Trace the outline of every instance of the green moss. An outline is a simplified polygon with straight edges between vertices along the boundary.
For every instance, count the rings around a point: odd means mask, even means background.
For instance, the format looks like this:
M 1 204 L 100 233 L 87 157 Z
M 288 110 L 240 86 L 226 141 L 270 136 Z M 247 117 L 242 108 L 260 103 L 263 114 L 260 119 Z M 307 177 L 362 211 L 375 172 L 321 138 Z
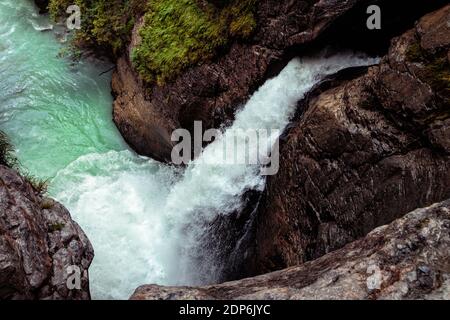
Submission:
M 256 0 L 242 0 L 240 1 L 233 1 L 221 11 L 221 18 L 225 28 L 229 27 L 229 32 L 232 37 L 236 37 L 245 39 L 249 37 L 252 33 L 256 27 L 256 22 L 254 14 L 254 10 L 256 5 Z
M 233 19 L 230 25 L 230 31 L 231 35 L 236 36 L 243 38 L 248 38 L 252 33 L 256 26 L 256 22 L 253 15 L 251 14 L 246 14 L 241 16 L 240 16 L 235 19 Z
M 39 195 L 44 195 L 47 191 L 48 185 L 48 181 L 40 179 L 23 170 L 24 169 L 20 167 L 20 163 L 14 153 L 14 149 L 8 138 L 4 132 L 0 131 L 0 165 L 4 165 L 17 171 L 29 182 L 35 191 Z
M 138 0 L 50 0 L 49 5 L 49 10 L 52 17 L 56 20 L 62 17 L 67 17 L 66 9 L 69 5 L 74 4 L 78 5 L 81 10 L 81 29 L 76 32 L 74 39 L 74 43 L 78 46 L 98 46 L 115 55 L 119 54 L 124 48 L 129 40 L 134 23 L 134 17 L 144 12 L 146 1 Z
M 424 67 L 423 72 L 418 76 L 423 80 L 432 86 L 434 90 L 445 93 L 446 95 L 450 95 L 450 63 L 449 63 L 446 51 L 435 53 L 427 53 L 420 45 L 418 42 L 411 45 L 406 53 L 406 57 L 408 61 L 422 64 Z
M 57 56 L 60 58 L 67 58 L 75 62 L 81 60 L 83 53 L 79 48 L 72 43 L 67 46 L 61 48 Z
M 50 0 L 48 6 L 49 12 L 51 16 L 54 20 L 56 20 L 60 17 L 65 15 L 68 7 L 73 4 L 77 4 L 77 1 L 67 0 Z
M 413 44 L 408 48 L 406 55 L 407 60 L 410 61 L 417 62 L 422 61 L 422 60 L 424 56 L 424 52 L 421 47 L 419 43 L 418 42 Z
M 76 46 L 98 46 L 117 56 L 125 49 L 130 40 L 131 32 L 134 26 L 136 18 L 145 15 L 145 22 L 140 31 L 142 42 L 132 53 L 132 60 L 135 67 L 143 79 L 150 83 L 156 82 L 161 83 L 172 79 L 188 67 L 214 58 L 220 50 L 225 47 L 234 39 L 247 39 L 257 27 L 253 11 L 257 0 L 231 0 L 217 1 L 193 0 L 50 0 L 49 10 L 54 19 L 67 16 L 66 9 L 71 3 L 80 6 L 82 22 L 81 29 L 76 32 L 74 42 Z
M 54 223 L 49 226 L 49 230 L 50 232 L 54 232 L 64 230 L 62 229 L 66 226 L 65 225 L 64 223 Z
M 450 65 L 446 56 L 442 57 L 438 57 L 434 59 L 426 65 L 427 75 L 434 88 L 439 91 L 446 91 L 450 96 Z
M 17 171 L 30 183 L 38 195 L 44 195 L 47 191 L 48 181 L 37 178 L 29 173 L 25 171 L 20 167 L 20 163 L 14 153 L 14 149 L 8 138 L 4 132 L 0 131 L 0 165 L 4 165 Z
M 132 59 L 134 66 L 144 80 L 148 82 L 156 82 L 160 84 L 171 80 L 188 67 L 214 58 L 220 49 L 228 45 L 231 40 L 237 38 L 246 38 L 250 36 L 256 25 L 253 13 L 255 0 L 240 0 L 232 1 L 223 8 L 217 8 L 210 4 L 205 4 L 201 9 L 195 0 L 154 0 L 149 3 L 148 11 L 145 16 L 145 22 L 139 33 L 142 39 L 139 46 L 133 50 Z
M 157 0 L 151 2 L 149 11 L 145 16 L 145 24 L 140 33 L 142 40 L 141 44 L 133 51 L 132 58 L 134 65 L 144 80 L 150 82 L 157 81 L 162 83 L 178 73 L 185 68 L 202 60 L 212 58 L 217 48 L 226 44 L 226 39 L 219 24 L 210 19 L 211 12 L 204 12 L 191 0 Z
M 49 209 L 53 208 L 54 204 L 55 206 L 55 201 L 53 199 L 49 198 L 44 198 L 41 202 L 40 206 L 42 210 L 43 209 Z

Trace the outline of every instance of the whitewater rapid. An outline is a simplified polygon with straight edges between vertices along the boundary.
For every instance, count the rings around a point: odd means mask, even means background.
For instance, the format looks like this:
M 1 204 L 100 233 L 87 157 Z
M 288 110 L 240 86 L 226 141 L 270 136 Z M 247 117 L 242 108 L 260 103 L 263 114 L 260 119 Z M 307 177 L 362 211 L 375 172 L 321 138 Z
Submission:
M 96 257 L 90 272 L 94 297 L 126 298 L 137 286 L 146 283 L 154 283 L 170 285 L 211 283 L 221 275 L 215 274 L 222 262 L 207 258 L 215 254 L 199 252 L 199 240 L 213 220 L 219 215 L 224 215 L 239 208 L 242 194 L 247 190 L 263 190 L 265 177 L 259 175 L 259 165 L 203 165 L 206 156 L 222 158 L 223 145 L 219 139 L 207 147 L 201 156 L 190 164 L 183 173 L 169 166 L 161 165 L 152 160 L 138 157 L 128 151 L 86 155 L 80 158 L 58 173 L 52 183 L 54 196 L 66 205 L 88 234 L 96 251 Z M 282 131 L 295 111 L 296 102 L 323 77 L 350 66 L 373 64 L 376 60 L 348 53 L 324 57 L 295 59 L 275 78 L 266 82 L 251 98 L 237 115 L 234 124 L 226 130 L 223 139 L 232 139 L 237 128 L 252 129 L 278 129 Z M 245 141 L 236 136 L 241 145 Z
M 17 147 L 19 158 L 33 174 L 50 178 L 50 194 L 65 205 L 89 237 L 95 250 L 95 258 L 90 270 L 90 283 L 93 299 L 127 299 L 138 285 L 153 283 L 168 285 L 189 285 L 213 282 L 218 279 L 221 261 L 217 261 L 214 250 L 220 250 L 220 245 L 211 247 L 212 252 L 200 252 L 204 247 L 199 242 L 212 221 L 237 209 L 242 205 L 241 197 L 246 190 L 263 190 L 265 179 L 260 173 L 261 165 L 211 165 L 203 163 L 219 163 L 223 155 L 223 140 L 235 140 L 241 148 L 246 142 L 246 138 L 236 133 L 238 129 L 275 129 L 282 132 L 293 115 L 298 100 L 325 76 L 347 67 L 373 64 L 378 61 L 360 54 L 344 53 L 330 55 L 322 54 L 312 58 L 297 58 L 291 61 L 278 76 L 266 82 L 239 111 L 233 124 L 222 137 L 205 148 L 201 156 L 182 170 L 137 155 L 126 146 L 111 121 L 111 98 L 109 94 L 109 79 L 99 78 L 99 68 L 84 62 L 73 71 L 65 61 L 54 56 L 59 47 L 49 32 L 43 34 L 35 24 L 40 23 L 47 29 L 48 22 L 39 20 L 32 9 L 24 3 L 18 10 L 13 0 L 1 0 L 0 5 L 0 40 L 7 43 L 7 53 L 0 51 L 0 70 L 2 79 L 14 79 L 1 85 L 9 93 L 2 98 L 1 123 Z M 276 140 L 278 135 L 269 135 L 260 144 L 272 145 Z M 18 68 L 10 68 L 18 59 L 25 62 Z M 23 19 L 8 18 L 19 12 L 24 15 Z M 21 56 L 32 51 L 31 62 Z M 250 152 L 258 152 L 257 146 L 249 145 Z M 20 74 L 35 75 L 31 80 Z M 40 41 L 27 41 L 36 36 Z

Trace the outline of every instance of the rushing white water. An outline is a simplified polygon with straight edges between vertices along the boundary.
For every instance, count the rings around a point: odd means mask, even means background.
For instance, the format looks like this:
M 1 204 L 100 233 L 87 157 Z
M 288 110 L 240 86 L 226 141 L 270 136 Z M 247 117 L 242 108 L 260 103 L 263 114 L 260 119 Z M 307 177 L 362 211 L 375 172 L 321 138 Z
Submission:
M 239 149 L 246 149 L 246 137 L 236 129 L 284 129 L 294 112 L 297 101 L 323 77 L 346 67 L 371 64 L 377 60 L 350 53 L 299 59 L 295 59 L 275 78 L 266 82 L 238 112 L 234 123 L 221 138 L 208 146 L 200 157 L 194 161 L 184 170 L 161 164 L 150 159 L 138 156 L 126 146 L 111 120 L 110 78 L 106 75 L 98 76 L 103 71 L 109 69 L 109 64 L 82 62 L 74 66 L 56 56 L 61 46 L 55 38 L 54 29 L 46 17 L 39 16 L 31 1 L 0 0 L 0 126 L 11 138 L 22 166 L 32 174 L 41 178 L 51 178 L 50 193 L 67 207 L 89 237 L 95 249 L 95 257 L 90 270 L 90 284 L 93 298 L 126 299 L 137 286 L 149 283 L 170 284 L 194 284 L 212 282 L 219 278 L 222 262 L 218 257 L 222 248 L 220 243 L 200 243 L 210 227 L 210 222 L 239 208 L 242 194 L 249 189 L 261 190 L 265 184 L 258 165 L 203 165 L 203 163 L 219 163 L 223 156 L 223 141 L 236 141 Z M 258 144 L 262 146 L 273 143 L 277 137 L 272 134 Z M 250 153 L 260 153 L 256 145 L 249 145 Z
M 198 241 L 210 222 L 220 214 L 227 214 L 240 206 L 240 197 L 246 189 L 263 189 L 264 179 L 259 174 L 259 167 L 254 165 L 202 165 L 206 157 L 222 157 L 222 142 L 218 140 L 208 146 L 200 157 L 189 165 L 183 173 L 148 159 L 138 158 L 127 151 L 83 156 L 60 172 L 53 181 L 55 196 L 67 206 L 86 231 L 96 249 L 96 258 L 90 270 L 93 296 L 99 298 L 125 298 L 139 285 L 146 283 L 171 284 L 195 284 L 215 281 L 218 261 L 209 260 L 207 255 L 200 253 Z M 349 53 L 323 57 L 295 59 L 275 78 L 266 82 L 253 96 L 237 115 L 233 126 L 226 131 L 222 139 L 231 139 L 237 128 L 272 129 L 284 129 L 294 111 L 297 101 L 324 76 L 350 66 L 373 64 L 377 61 L 364 56 Z M 240 143 L 244 143 L 244 139 L 237 138 Z

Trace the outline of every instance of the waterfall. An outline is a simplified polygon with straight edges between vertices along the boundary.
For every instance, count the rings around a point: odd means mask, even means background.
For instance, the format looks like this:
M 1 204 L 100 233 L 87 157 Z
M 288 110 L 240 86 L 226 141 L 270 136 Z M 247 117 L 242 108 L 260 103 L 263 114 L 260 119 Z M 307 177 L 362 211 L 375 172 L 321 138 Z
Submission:
M 183 178 L 172 187 L 163 210 L 167 224 L 165 230 L 169 236 L 167 240 L 167 249 L 172 255 L 167 263 L 170 274 L 169 278 L 178 280 L 178 284 L 198 284 L 213 283 L 220 279 L 220 269 L 229 261 L 221 261 L 216 258 L 220 255 L 221 243 L 209 243 L 200 247 L 200 241 L 209 241 L 203 237 L 217 217 L 238 210 L 242 206 L 241 197 L 247 190 L 263 190 L 265 180 L 260 174 L 260 165 L 247 165 L 243 164 L 231 165 L 207 165 L 203 163 L 220 163 L 224 156 L 224 145 L 230 145 L 222 140 L 237 141 L 237 150 L 251 148 L 250 152 L 257 153 L 258 145 L 246 146 L 246 135 L 242 134 L 247 129 L 265 129 L 272 132 L 277 129 L 279 135 L 287 125 L 294 112 L 298 101 L 318 82 L 325 77 L 347 67 L 373 64 L 377 60 L 350 53 L 333 55 L 328 57 L 323 53 L 317 57 L 292 60 L 276 78 L 267 81 L 250 99 L 237 114 L 234 124 L 226 130 L 222 138 L 207 146 L 201 156 L 188 166 Z M 259 145 L 272 145 L 277 136 L 266 135 L 267 142 L 259 140 Z M 168 262 L 177 261 L 176 268 Z
M 142 157 L 137 157 L 129 151 L 90 154 L 80 158 L 58 173 L 52 183 L 55 197 L 66 205 L 85 230 L 93 243 L 96 255 L 91 271 L 93 297 L 112 298 L 125 298 L 139 285 L 150 283 L 170 285 L 183 284 L 187 285 L 211 283 L 220 278 L 220 270 L 227 261 L 220 261 L 221 243 L 201 243 L 209 239 L 204 237 L 214 220 L 240 209 L 242 205 L 242 195 L 249 190 L 263 190 L 265 181 L 258 164 L 213 165 L 209 163 L 220 163 L 224 150 L 224 140 L 236 140 L 238 148 L 245 148 L 245 137 L 241 137 L 239 129 L 278 129 L 280 133 L 285 128 L 294 112 L 297 102 L 318 82 L 326 76 L 347 67 L 373 64 L 377 60 L 353 53 L 343 53 L 334 55 L 292 60 L 278 76 L 266 82 L 238 112 L 233 125 L 224 132 L 223 136 L 206 147 L 201 156 L 189 164 L 184 172 Z M 268 136 L 264 143 L 270 144 L 278 137 Z M 257 146 L 246 146 L 255 152 Z
M 41 29 L 51 29 L 45 19 L 38 16 L 31 2 L 0 1 L 0 72 L 1 76 L 0 117 L 1 128 L 11 137 L 21 163 L 32 175 L 50 179 L 49 193 L 66 206 L 92 242 L 96 255 L 90 270 L 92 298 L 115 299 L 127 299 L 138 285 L 153 283 L 165 285 L 183 284 L 189 285 L 215 282 L 219 279 L 228 260 L 235 244 L 224 243 L 220 236 L 214 238 L 214 228 L 228 217 L 241 210 L 244 204 L 243 197 L 253 190 L 260 191 L 264 188 L 265 177 L 261 175 L 261 163 L 220 165 L 228 147 L 240 150 L 248 149 L 249 154 L 261 154 L 261 149 L 274 144 L 294 113 L 297 102 L 318 82 L 324 77 L 346 67 L 374 64 L 376 60 L 354 53 L 322 54 L 309 58 L 297 58 L 291 61 L 278 76 L 266 82 L 237 113 L 233 125 L 225 130 L 223 135 L 206 147 L 201 155 L 184 169 L 166 165 L 137 155 L 127 147 L 111 120 L 110 77 L 97 75 L 110 67 L 106 64 L 83 62 L 74 66 L 55 56 L 61 48 L 52 31 L 41 33 Z M 267 129 L 271 134 L 258 136 L 258 145 L 250 143 L 243 131 Z M 221 232 L 228 232 L 225 224 Z M 242 244 L 242 239 L 231 239 Z

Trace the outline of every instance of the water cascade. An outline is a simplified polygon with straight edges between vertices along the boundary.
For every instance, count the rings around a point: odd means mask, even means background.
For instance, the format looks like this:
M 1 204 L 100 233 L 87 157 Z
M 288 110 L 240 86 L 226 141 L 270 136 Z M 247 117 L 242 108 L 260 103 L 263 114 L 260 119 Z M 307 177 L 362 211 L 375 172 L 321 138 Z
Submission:
M 203 237 L 213 220 L 240 209 L 242 195 L 249 190 L 263 190 L 265 178 L 260 174 L 261 166 L 240 164 L 230 165 L 220 164 L 224 150 L 224 141 L 235 141 L 238 149 L 243 149 L 247 142 L 238 129 L 277 129 L 282 132 L 295 111 L 296 104 L 315 84 L 325 77 L 347 67 L 374 64 L 376 60 L 359 54 L 343 53 L 293 59 L 278 76 L 267 81 L 238 112 L 233 125 L 226 129 L 222 137 L 210 144 L 199 157 L 184 169 L 168 166 L 138 155 L 127 147 L 111 120 L 111 99 L 108 75 L 98 75 L 109 67 L 106 63 L 83 62 L 74 65 L 56 56 L 62 46 L 56 39 L 47 19 L 39 16 L 31 4 L 25 1 L 0 0 L 0 126 L 11 138 L 22 166 L 32 175 L 50 180 L 50 194 L 65 205 L 90 238 L 95 250 L 95 258 L 90 270 L 92 298 L 127 298 L 137 286 L 150 283 L 171 285 L 213 282 L 219 277 L 221 261 L 217 260 L 220 243 L 202 245 Z M 276 141 L 277 135 L 267 135 L 259 145 L 270 145 Z M 259 152 L 256 145 L 248 145 L 249 152 Z

